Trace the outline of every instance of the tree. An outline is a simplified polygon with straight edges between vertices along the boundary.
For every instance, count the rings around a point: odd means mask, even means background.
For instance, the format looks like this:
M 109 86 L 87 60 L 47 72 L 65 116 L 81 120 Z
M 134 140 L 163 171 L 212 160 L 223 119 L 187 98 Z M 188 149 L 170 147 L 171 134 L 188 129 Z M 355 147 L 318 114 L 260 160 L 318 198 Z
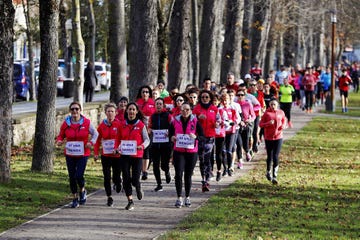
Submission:
M 247 72 L 248 74 L 251 67 L 251 58 L 252 52 L 251 54 L 252 49 L 251 42 L 252 44 L 251 33 L 252 29 L 253 9 L 253 4 L 254 4 L 252 0 L 244 0 L 244 9 L 243 30 L 242 51 L 241 76 L 244 77 L 244 76 Z
M 36 84 L 34 70 L 33 46 L 33 24 L 31 24 L 31 19 L 30 14 L 31 8 L 31 4 L 34 4 L 34 2 L 29 0 L 26 1 L 22 0 L 23 10 L 26 22 L 26 28 L 27 42 L 28 50 L 27 48 L 30 68 L 29 67 L 30 71 L 29 73 L 30 77 L 30 87 L 29 91 L 30 95 L 30 100 L 36 100 Z
M 241 44 L 242 34 L 243 16 L 244 12 L 243 8 L 244 6 L 242 0 L 228 0 L 226 10 L 227 10 L 226 15 L 225 33 L 224 36 L 223 50 L 221 62 L 221 82 L 226 84 L 227 78 L 227 73 L 230 71 L 234 73 L 236 78 L 240 78 L 240 69 L 239 67 L 241 63 Z
M 189 70 L 188 65 L 189 61 L 190 41 L 191 21 L 190 15 L 191 13 L 191 0 L 186 0 L 182 1 L 175 1 L 174 7 L 171 18 L 170 25 L 169 63 L 168 82 L 169 88 L 177 87 L 180 89 L 184 89 L 186 84 L 188 83 L 188 74 Z
M 0 182 L 2 183 L 10 181 L 11 177 L 10 165 L 11 155 L 12 129 L 12 103 L 13 85 L 12 81 L 13 71 L 13 41 L 14 33 L 13 29 L 15 10 L 12 4 L 12 0 L 5 0 L 0 2 L 0 53 L 2 57 L 0 59 L 0 103 L 1 101 L 0 110 L 1 114 L 0 121 Z
M 89 23 L 90 41 L 88 54 L 90 62 L 95 62 L 95 53 L 96 49 L 95 45 L 96 39 L 96 28 L 95 17 L 94 13 L 93 0 L 88 0 L 88 7 Z
M 58 61 L 57 53 L 58 51 L 58 41 L 59 5 L 59 0 L 40 0 L 40 28 L 41 56 L 38 95 L 38 101 L 36 118 L 35 135 L 33 153 L 32 165 L 31 169 L 34 171 L 49 172 L 53 172 L 54 150 L 55 129 L 54 128 L 56 120 L 55 118 L 56 112 L 55 102 L 56 96 L 56 85 Z
M 108 5 L 108 9 L 109 15 L 108 19 L 109 29 L 110 58 L 111 68 L 111 80 L 110 101 L 117 103 L 122 95 L 128 96 L 127 88 L 126 75 L 127 71 L 126 50 L 125 11 L 124 0 L 109 0 Z
M 207 0 L 209 1 L 204 1 L 203 12 L 200 35 L 200 82 L 206 77 L 208 77 L 218 83 L 220 79 L 220 57 L 222 45 L 220 40 L 221 38 L 223 7 L 224 3 L 222 1 L 214 0 Z
M 84 76 L 84 65 L 85 51 L 85 47 L 84 42 L 82 37 L 80 21 L 80 0 L 72 0 L 72 37 L 72 41 L 73 51 L 75 54 L 76 61 L 75 65 L 74 88 L 74 101 L 79 101 L 82 105 L 83 101 Z
M 129 93 L 130 100 L 134 100 L 136 96 L 138 88 L 143 85 L 150 85 L 154 86 L 156 84 L 158 76 L 158 63 L 159 59 L 158 48 L 158 23 L 156 6 L 157 8 L 157 1 L 149 0 L 145 0 L 141 1 L 131 1 L 130 14 L 129 54 L 130 66 L 129 81 L 129 87 L 131 90 Z
M 199 86 L 200 74 L 200 67 L 199 60 L 200 62 L 199 56 L 200 52 L 199 39 L 199 21 L 198 6 L 198 2 L 197 0 L 193 0 L 191 1 L 192 21 L 192 28 L 191 49 L 192 55 L 191 53 L 192 71 L 193 71 L 192 78 L 192 83 L 196 85 L 197 86 Z

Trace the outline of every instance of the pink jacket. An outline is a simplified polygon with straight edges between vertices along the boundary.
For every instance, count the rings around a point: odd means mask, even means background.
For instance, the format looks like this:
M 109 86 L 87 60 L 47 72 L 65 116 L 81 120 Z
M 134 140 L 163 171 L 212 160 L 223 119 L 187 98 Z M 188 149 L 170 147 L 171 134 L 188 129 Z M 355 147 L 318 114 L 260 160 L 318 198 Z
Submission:
M 262 117 L 260 121 L 259 126 L 264 129 L 264 139 L 267 140 L 277 140 L 283 138 L 283 130 L 285 126 L 286 122 L 286 118 L 284 113 L 281 109 L 274 110 L 270 108 L 268 108 Z M 275 121 L 273 122 L 275 123 L 271 123 L 271 120 Z

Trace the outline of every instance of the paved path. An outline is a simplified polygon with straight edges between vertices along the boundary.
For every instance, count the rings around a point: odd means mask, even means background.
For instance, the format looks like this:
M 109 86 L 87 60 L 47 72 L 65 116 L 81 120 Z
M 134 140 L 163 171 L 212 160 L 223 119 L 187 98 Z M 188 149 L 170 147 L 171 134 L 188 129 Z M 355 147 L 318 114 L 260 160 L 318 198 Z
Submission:
M 104 239 L 108 240 L 117 239 L 155 239 L 169 230 L 173 228 L 185 217 L 207 202 L 210 196 L 217 193 L 242 176 L 255 167 L 259 161 L 263 161 L 265 157 L 264 147 L 260 147 L 260 151 L 251 162 L 245 163 L 245 168 L 242 170 L 237 170 L 234 176 L 223 178 L 221 182 L 211 181 L 211 191 L 207 193 L 201 193 L 200 176 L 197 166 L 194 174 L 193 181 L 193 186 L 191 195 L 192 207 L 188 208 L 184 207 L 180 209 L 174 207 L 176 196 L 175 188 L 173 180 L 170 184 L 164 184 L 164 192 L 153 192 L 152 189 L 156 186 L 154 177 L 151 173 L 148 180 L 142 183 L 145 194 L 143 200 L 139 201 L 135 198 L 135 209 L 132 211 L 123 210 L 127 203 L 124 193 L 114 195 L 114 207 L 107 207 L 105 193 L 102 189 L 90 194 L 86 205 L 76 209 L 71 209 L 68 205 L 64 206 L 21 225 L 0 234 L 0 239 L 45 239 L 49 240 L 62 239 L 80 239 L 93 240 Z M 292 120 L 294 127 L 285 131 L 284 139 L 289 139 L 309 121 L 317 114 L 306 114 L 295 107 L 292 114 Z M 171 169 L 173 176 L 175 170 Z

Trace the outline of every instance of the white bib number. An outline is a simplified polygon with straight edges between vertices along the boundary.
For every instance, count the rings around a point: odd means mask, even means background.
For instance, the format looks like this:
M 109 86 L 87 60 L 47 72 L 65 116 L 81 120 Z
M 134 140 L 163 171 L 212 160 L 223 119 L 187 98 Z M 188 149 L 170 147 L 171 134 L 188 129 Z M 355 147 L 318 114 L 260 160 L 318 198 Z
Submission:
M 79 156 L 85 155 L 84 154 L 84 145 L 83 141 L 68 141 L 66 144 L 65 148 L 66 150 L 66 155 Z
M 177 134 L 176 137 L 176 146 L 177 148 L 194 149 L 195 145 L 195 139 L 191 138 L 189 134 Z
M 102 140 L 102 145 L 103 153 L 106 154 L 113 154 L 115 146 L 115 140 L 113 139 L 109 139 L 111 140 Z
M 121 141 L 120 150 L 122 155 L 136 155 L 137 153 L 137 142 L 133 140 L 123 140 Z

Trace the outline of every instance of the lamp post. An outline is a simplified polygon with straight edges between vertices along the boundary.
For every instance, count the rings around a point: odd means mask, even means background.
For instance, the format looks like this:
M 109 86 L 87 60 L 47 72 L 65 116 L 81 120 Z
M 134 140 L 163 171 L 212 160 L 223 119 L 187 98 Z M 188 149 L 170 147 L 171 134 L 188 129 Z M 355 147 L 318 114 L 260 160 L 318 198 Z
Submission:
M 334 112 L 336 103 L 335 100 L 335 77 L 334 73 L 335 63 L 335 53 L 334 55 L 335 49 L 335 35 L 337 18 L 336 17 L 336 11 L 332 9 L 331 13 L 332 33 L 332 38 L 331 57 L 331 89 L 330 94 L 331 100 L 330 104 L 327 104 L 327 111 L 329 111 Z

